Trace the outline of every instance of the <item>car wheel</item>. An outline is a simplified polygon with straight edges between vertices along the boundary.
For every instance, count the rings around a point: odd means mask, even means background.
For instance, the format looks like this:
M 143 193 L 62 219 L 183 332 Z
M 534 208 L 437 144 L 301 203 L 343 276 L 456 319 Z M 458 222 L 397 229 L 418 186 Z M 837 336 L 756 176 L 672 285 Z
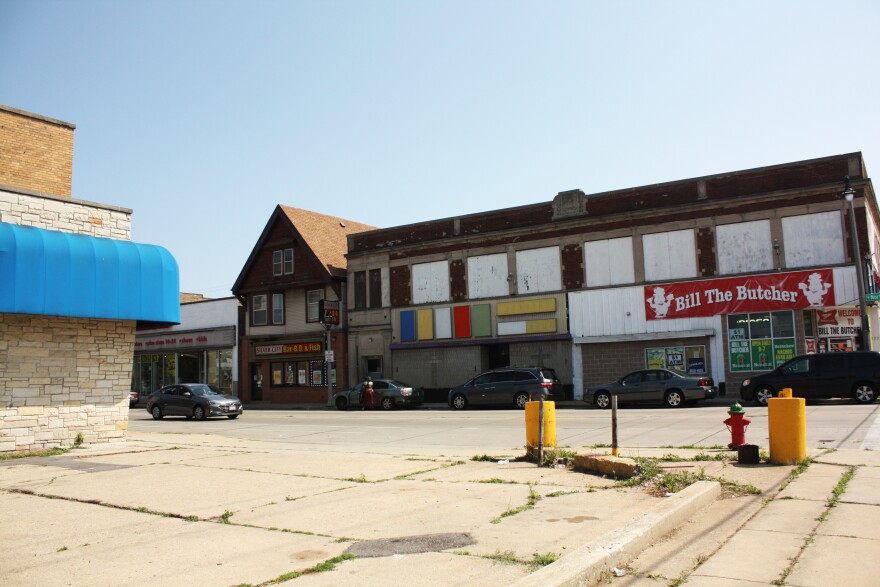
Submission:
M 193 410 L 193 418 L 198 421 L 199 420 L 203 420 L 205 417 L 205 413 L 204 408 L 200 405 L 196 405 Z
M 670 390 L 665 394 L 664 399 L 665 405 L 668 407 L 675 408 L 680 407 L 684 405 L 684 397 L 681 391 L 677 390 Z
M 528 394 L 521 392 L 514 395 L 514 404 L 516 408 L 520 409 L 524 409 L 530 398 Z
M 763 386 L 755 389 L 754 400 L 758 406 L 767 406 L 769 399 L 775 396 L 774 390 L 767 386 Z
M 156 420 L 159 420 L 163 418 L 163 414 L 161 409 L 159 405 L 154 405 L 151 410 L 152 417 Z
M 348 403 L 345 397 L 340 396 L 336 398 L 335 403 L 336 408 L 341 411 L 346 411 L 348 406 L 347 403 Z
M 386 411 L 394 409 L 394 399 L 390 397 L 386 397 L 381 400 L 381 408 Z
M 468 408 L 468 401 L 466 397 L 462 394 L 457 394 L 453 396 L 451 402 L 452 409 L 461 410 Z
M 873 403 L 877 397 L 877 389 L 872 383 L 866 382 L 856 384 L 853 395 L 854 399 L 859 403 L 866 404 Z
M 593 403 L 598 407 L 604 409 L 608 409 L 611 405 L 611 397 L 608 392 L 600 391 L 595 394 Z
M 228 415 L 227 417 L 231 420 L 233 420 L 237 418 L 239 416 L 236 414 L 232 414 L 234 415 Z

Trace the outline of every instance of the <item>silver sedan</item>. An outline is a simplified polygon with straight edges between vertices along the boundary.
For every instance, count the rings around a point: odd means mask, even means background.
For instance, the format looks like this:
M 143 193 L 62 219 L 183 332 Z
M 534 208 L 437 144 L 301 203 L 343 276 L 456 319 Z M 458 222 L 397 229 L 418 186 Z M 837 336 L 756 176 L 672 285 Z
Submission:
M 679 407 L 685 404 L 692 405 L 699 400 L 715 398 L 717 393 L 713 380 L 706 376 L 686 376 L 667 369 L 650 369 L 632 372 L 617 381 L 589 388 L 583 400 L 601 408 L 611 407 L 611 397 L 616 394 L 619 402 L 662 402 L 668 407 Z

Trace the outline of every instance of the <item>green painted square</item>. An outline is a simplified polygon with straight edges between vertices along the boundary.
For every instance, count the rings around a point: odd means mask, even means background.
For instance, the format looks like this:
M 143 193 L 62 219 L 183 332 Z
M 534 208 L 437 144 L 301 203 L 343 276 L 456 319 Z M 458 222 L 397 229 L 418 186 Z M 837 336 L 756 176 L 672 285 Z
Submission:
M 472 335 L 476 337 L 491 336 L 491 307 L 488 303 L 484 305 L 477 305 L 472 307 Z

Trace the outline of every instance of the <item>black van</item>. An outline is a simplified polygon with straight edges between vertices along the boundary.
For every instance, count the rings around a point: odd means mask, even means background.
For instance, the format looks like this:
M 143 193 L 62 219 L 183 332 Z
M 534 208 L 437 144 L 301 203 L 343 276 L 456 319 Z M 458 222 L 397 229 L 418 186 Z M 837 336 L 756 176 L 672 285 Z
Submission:
M 762 406 L 766 405 L 769 398 L 776 396 L 782 388 L 791 388 L 793 396 L 810 399 L 851 398 L 860 403 L 870 403 L 876 400 L 880 383 L 880 353 L 869 351 L 823 353 L 799 356 L 788 361 L 773 371 L 744 380 L 740 389 L 741 398 L 746 401 L 753 401 Z

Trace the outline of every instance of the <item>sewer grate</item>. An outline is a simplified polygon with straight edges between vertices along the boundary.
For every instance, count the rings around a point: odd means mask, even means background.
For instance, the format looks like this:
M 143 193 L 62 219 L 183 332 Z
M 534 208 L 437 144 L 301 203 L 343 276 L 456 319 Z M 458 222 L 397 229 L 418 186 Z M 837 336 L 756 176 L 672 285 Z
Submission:
M 441 533 L 437 534 L 422 535 L 361 541 L 351 545 L 345 552 L 362 558 L 391 556 L 397 554 L 415 554 L 429 552 L 437 552 L 452 548 L 460 548 L 477 543 L 469 533 Z

